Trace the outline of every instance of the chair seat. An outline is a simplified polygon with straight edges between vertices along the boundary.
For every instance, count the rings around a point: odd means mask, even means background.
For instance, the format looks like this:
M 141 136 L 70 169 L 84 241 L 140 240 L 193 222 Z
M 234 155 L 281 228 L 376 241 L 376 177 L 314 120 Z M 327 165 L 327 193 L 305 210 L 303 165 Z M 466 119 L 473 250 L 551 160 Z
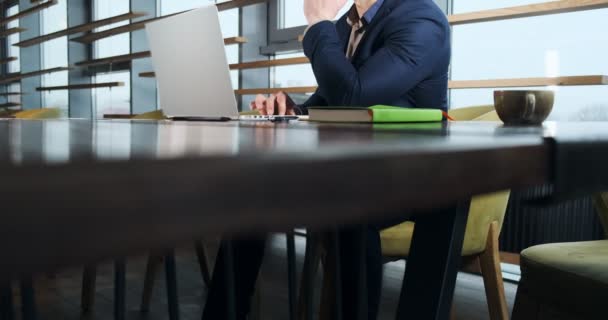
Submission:
M 541 301 L 583 314 L 606 314 L 605 309 L 608 302 L 608 240 L 549 244 L 535 246 L 522 251 L 521 256 L 522 282 L 525 282 L 528 293 Z

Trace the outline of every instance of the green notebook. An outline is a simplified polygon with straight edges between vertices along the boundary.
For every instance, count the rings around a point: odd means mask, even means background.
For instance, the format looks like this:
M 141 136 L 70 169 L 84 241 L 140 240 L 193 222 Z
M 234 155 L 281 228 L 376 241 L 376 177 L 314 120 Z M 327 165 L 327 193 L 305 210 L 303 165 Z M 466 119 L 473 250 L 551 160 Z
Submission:
M 443 114 L 441 110 L 437 109 L 405 108 L 382 105 L 376 105 L 368 108 L 354 107 L 308 107 L 309 121 L 332 122 L 356 122 L 379 123 L 395 123 L 418 122 L 438 122 L 443 120 Z

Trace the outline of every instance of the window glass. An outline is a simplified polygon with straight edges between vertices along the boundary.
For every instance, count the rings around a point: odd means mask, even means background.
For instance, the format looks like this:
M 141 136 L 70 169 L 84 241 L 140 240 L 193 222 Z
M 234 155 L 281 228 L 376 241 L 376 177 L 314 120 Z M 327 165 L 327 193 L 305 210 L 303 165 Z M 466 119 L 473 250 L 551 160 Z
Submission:
M 297 65 L 292 65 L 273 67 L 271 70 L 271 87 L 276 88 L 311 86 L 316 86 L 316 80 L 312 71 L 310 64 L 299 64 Z M 303 103 L 312 93 L 306 94 L 290 94 L 296 103 Z M 303 57 L 304 53 L 292 53 L 277 55 L 275 59 L 283 59 L 288 58 Z
M 497 9 L 506 7 L 510 7 L 530 4 L 547 2 L 547 0 L 518 0 L 498 1 L 476 0 L 453 0 L 453 12 L 454 14 L 471 12 L 476 11 Z
M 121 82 L 125 84 L 119 87 L 103 88 L 96 88 L 92 90 L 94 117 L 103 118 L 104 114 L 130 114 L 131 110 L 131 80 L 129 71 L 119 71 L 121 72 L 98 73 L 93 78 L 93 83 Z M 130 54 L 130 33 L 123 33 L 99 40 L 94 43 L 94 55 L 96 59 L 112 56 Z M 130 12 L 130 4 L 129 0 L 95 0 L 94 13 L 95 20 L 107 18 Z M 130 24 L 130 20 L 126 20 L 120 22 L 98 28 L 94 31 L 101 31 L 111 29 L 120 26 Z
M 52 39 L 41 44 L 41 61 L 42 69 L 48 69 L 58 67 L 64 67 L 68 65 L 67 48 L 67 37 L 65 36 L 60 38 Z M 67 0 L 59 0 L 58 4 L 50 7 L 42 11 L 40 15 L 41 23 L 41 34 L 47 34 L 66 29 L 67 27 L 67 9 L 66 4 Z M 68 90 L 58 90 L 56 91 L 46 91 L 42 92 L 42 107 L 52 107 L 62 109 L 65 115 L 67 115 L 68 109 Z M 52 73 L 41 75 L 41 82 L 43 87 L 58 86 L 68 85 L 68 71 Z
M 101 58 L 118 55 L 127 54 L 130 52 L 130 33 L 123 33 L 96 41 L 94 45 L 95 49 L 95 58 Z M 129 4 L 130 6 L 129 0 L 95 0 L 94 15 L 95 20 L 98 20 L 111 17 L 122 14 L 128 13 L 130 11 Z M 129 20 L 119 22 L 98 28 L 94 31 L 101 31 L 111 29 L 120 26 L 130 24 Z
M 97 88 L 93 89 L 93 105 L 94 115 L 98 118 L 103 118 L 104 114 L 130 114 L 130 96 L 131 87 L 130 89 L 130 72 L 118 72 L 103 74 L 99 74 L 94 77 L 94 83 L 118 82 L 122 82 L 125 84 L 119 87 L 103 88 Z
M 9 73 L 20 72 L 20 48 L 12 45 L 20 41 L 20 33 L 17 33 L 10 35 L 6 38 L 7 44 L 7 57 L 14 57 L 18 59 L 7 63 L 7 72 Z M 21 95 L 13 95 L 2 98 L 3 103 L 21 103 Z M 20 92 L 21 90 L 19 82 L 9 84 L 6 88 L 6 92 Z M 19 13 L 19 6 L 15 5 L 10 7 L 6 11 L 6 15 L 9 16 Z M 19 27 L 19 20 L 18 19 L 8 23 L 6 26 L 7 29 L 12 28 Z
M 12 45 L 20 41 L 20 33 L 15 33 L 7 37 L 7 45 L 8 47 L 7 52 L 9 57 L 16 57 L 17 60 L 9 62 L 7 65 L 8 72 L 11 73 L 20 71 L 20 48 Z M 19 5 L 14 5 L 7 9 L 6 14 L 7 16 L 11 16 L 19 12 Z M 19 19 L 11 21 L 6 25 L 6 29 L 19 27 Z
M 223 35 L 226 38 L 239 36 L 239 9 L 231 9 L 219 13 L 220 18 L 220 22 Z M 228 63 L 239 63 L 239 45 L 229 45 L 225 46 L 227 58 Z M 239 70 L 231 70 L 231 79 L 233 84 L 233 88 L 239 88 L 239 83 L 238 79 L 239 75 Z
M 16 82 L 8 85 L 6 89 L 7 92 L 17 93 L 21 92 L 21 87 L 20 82 Z M 21 96 L 22 95 L 18 94 L 16 95 L 12 95 L 5 97 L 6 102 L 9 103 L 21 103 Z
M 604 57 L 608 55 L 608 34 L 602 30 L 608 30 L 608 9 L 594 10 L 464 25 L 453 26 L 452 80 L 468 80 L 589 75 L 608 74 L 608 65 Z M 555 86 L 547 88 L 538 87 L 534 89 L 550 89 L 556 92 L 555 107 L 549 119 L 556 120 L 571 120 L 589 116 L 589 114 L 607 114 L 608 106 L 605 98 L 608 94 L 608 86 Z M 451 107 L 460 107 L 492 103 L 494 88 L 490 89 L 465 89 L 451 90 Z M 541 2 L 537 0 L 484 1 L 480 0 L 454 0 L 454 11 L 460 13 Z

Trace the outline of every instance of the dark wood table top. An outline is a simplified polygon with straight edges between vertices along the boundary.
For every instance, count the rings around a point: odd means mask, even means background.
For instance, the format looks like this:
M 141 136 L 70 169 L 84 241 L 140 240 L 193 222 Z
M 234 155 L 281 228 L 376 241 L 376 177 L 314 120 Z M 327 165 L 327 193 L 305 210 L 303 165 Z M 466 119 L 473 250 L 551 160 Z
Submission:
M 13 278 L 16 272 L 30 272 L 83 263 L 144 250 L 185 243 L 200 236 L 230 233 L 278 231 L 298 226 L 322 227 L 331 225 L 394 218 L 408 210 L 423 214 L 423 210 L 449 205 L 477 194 L 550 182 L 555 178 L 554 152 L 556 141 L 579 141 L 604 148 L 608 132 L 608 123 L 548 123 L 543 127 L 508 128 L 496 123 L 466 122 L 391 125 L 246 122 L 211 123 L 189 122 L 55 120 L 37 121 L 0 120 L 0 191 L 3 209 L 0 218 L 0 249 L 3 253 L 0 275 Z

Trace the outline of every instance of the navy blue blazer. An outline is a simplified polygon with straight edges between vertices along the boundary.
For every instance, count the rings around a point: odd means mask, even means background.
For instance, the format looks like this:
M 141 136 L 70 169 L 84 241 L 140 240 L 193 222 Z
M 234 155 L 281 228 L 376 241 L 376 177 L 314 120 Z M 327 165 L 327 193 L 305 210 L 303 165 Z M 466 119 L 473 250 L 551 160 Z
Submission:
M 381 7 L 367 27 L 362 39 L 351 60 L 347 59 L 345 54 L 351 31 L 344 15 L 335 23 L 325 21 L 318 23 L 309 28 L 303 40 L 304 53 L 310 60 L 318 85 L 317 91 L 301 107 L 305 109 L 310 106 L 367 106 L 382 104 L 406 107 L 435 108 L 447 110 L 448 71 L 451 53 L 449 24 L 445 15 L 432 0 L 385 0 Z

